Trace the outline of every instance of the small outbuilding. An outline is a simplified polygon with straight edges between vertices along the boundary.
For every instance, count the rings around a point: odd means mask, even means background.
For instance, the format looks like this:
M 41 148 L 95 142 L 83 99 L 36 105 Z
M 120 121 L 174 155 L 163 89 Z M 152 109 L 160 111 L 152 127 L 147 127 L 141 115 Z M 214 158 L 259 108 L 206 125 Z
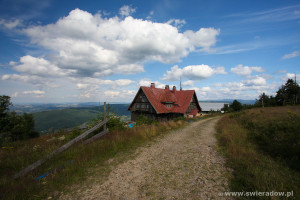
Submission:
M 141 86 L 132 102 L 128 108 L 131 112 L 131 120 L 136 121 L 140 115 L 144 115 L 148 118 L 153 119 L 159 121 L 167 121 L 179 117 L 197 116 L 200 111 L 202 110 L 199 104 L 196 94 L 195 90 L 177 90 L 174 85 L 171 90 L 167 84 L 164 89 L 158 88 L 155 87 L 155 83 L 151 83 L 150 87 Z

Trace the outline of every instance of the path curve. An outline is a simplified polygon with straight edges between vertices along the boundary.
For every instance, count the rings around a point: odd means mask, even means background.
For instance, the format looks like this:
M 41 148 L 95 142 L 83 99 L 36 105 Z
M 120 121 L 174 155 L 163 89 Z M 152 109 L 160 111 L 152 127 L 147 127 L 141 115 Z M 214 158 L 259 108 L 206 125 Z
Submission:
M 119 165 L 114 168 L 109 175 L 106 181 L 101 184 L 93 184 L 88 188 L 85 187 L 75 194 L 70 195 L 62 195 L 60 199 L 124 199 L 128 200 L 143 199 L 230 199 L 227 197 L 221 197 L 219 194 L 229 190 L 228 185 L 229 170 L 225 166 L 225 160 L 214 148 L 216 144 L 215 131 L 215 126 L 220 117 L 215 117 L 191 123 L 190 125 L 182 129 L 173 131 L 165 136 L 160 138 L 149 146 L 139 148 L 137 156 L 133 159 Z

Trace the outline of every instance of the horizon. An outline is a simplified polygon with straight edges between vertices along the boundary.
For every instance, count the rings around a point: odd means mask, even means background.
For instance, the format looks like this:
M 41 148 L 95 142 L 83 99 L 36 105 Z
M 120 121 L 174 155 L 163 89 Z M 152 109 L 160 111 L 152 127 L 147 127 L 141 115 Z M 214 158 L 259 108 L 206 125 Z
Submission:
M 149 86 L 153 81 L 159 89 L 167 85 L 179 87 L 180 80 L 184 89 L 195 89 L 199 101 L 221 101 L 225 99 L 256 100 L 264 91 L 267 95 L 273 95 L 290 78 L 300 78 L 299 66 L 300 60 L 300 3 L 293 1 L 232 1 L 189 1 L 170 0 L 142 2 L 137 0 L 125 1 L 117 0 L 102 2 L 89 0 L 84 2 L 50 0 L 40 1 L 20 1 L 14 0 L 0 2 L 0 50 L 0 95 L 9 95 L 13 104 L 39 103 L 46 104 L 98 102 L 131 102 L 140 86 Z
M 32 104 L 82 104 L 91 103 L 103 105 L 104 103 L 104 102 L 88 101 L 86 102 L 60 102 L 56 103 L 50 102 L 41 102 L 43 103 L 35 102 L 27 102 L 13 103 L 13 105 Z M 233 100 L 242 101 L 256 101 L 256 99 L 221 99 L 217 100 L 210 99 L 206 100 L 199 100 L 199 102 L 208 103 L 210 103 L 210 100 L 213 104 L 213 102 L 220 103 L 228 103 L 230 101 L 235 101 Z M 121 102 L 114 101 L 110 102 L 106 102 L 108 104 L 129 104 L 132 102 Z

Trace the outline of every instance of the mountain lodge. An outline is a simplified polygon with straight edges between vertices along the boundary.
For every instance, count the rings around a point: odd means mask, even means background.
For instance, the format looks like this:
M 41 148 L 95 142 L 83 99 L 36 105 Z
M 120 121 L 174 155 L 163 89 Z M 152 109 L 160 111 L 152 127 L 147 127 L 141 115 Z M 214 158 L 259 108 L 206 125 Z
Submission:
M 171 91 L 168 84 L 167 86 L 166 84 L 165 89 L 155 88 L 155 83 L 151 83 L 150 87 L 141 86 L 132 102 L 128 108 L 131 112 L 131 120 L 136 121 L 140 115 L 144 115 L 148 118 L 160 121 L 167 121 L 179 117 L 185 117 L 189 115 L 196 116 L 201 110 L 195 91 L 196 90 L 177 90 L 174 85 Z

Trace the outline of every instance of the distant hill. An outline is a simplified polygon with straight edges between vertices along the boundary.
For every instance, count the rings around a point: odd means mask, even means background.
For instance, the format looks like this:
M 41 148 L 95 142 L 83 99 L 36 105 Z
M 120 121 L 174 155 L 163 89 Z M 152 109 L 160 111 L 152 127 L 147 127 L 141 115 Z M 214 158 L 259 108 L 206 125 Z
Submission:
M 229 104 L 233 102 L 235 100 L 233 99 L 225 99 L 221 100 L 206 100 L 200 101 L 198 102 L 211 103 L 229 103 Z M 243 104 L 254 104 L 255 102 L 255 100 L 246 100 L 238 99 L 236 100 Z
M 53 110 L 58 110 L 66 108 L 84 108 L 97 107 L 100 105 L 98 104 L 103 105 L 103 102 L 83 102 L 77 103 L 78 102 L 74 102 L 70 103 L 14 103 L 14 105 L 10 107 L 10 110 L 19 113 L 23 113 L 25 112 L 30 113 L 46 111 Z M 124 104 L 129 105 L 129 103 L 117 102 L 109 102 L 110 105 L 116 105 Z
M 99 111 L 99 106 L 91 106 L 93 107 L 70 108 L 58 109 L 32 113 L 34 117 L 35 121 L 35 129 L 38 131 L 46 131 L 52 129 L 56 130 L 61 129 L 70 128 L 78 126 L 93 119 L 97 118 Z M 111 112 L 117 115 L 122 116 L 129 116 L 130 112 L 126 110 L 130 104 L 109 104 L 110 112 Z M 100 106 L 100 111 L 103 112 L 103 106 Z

